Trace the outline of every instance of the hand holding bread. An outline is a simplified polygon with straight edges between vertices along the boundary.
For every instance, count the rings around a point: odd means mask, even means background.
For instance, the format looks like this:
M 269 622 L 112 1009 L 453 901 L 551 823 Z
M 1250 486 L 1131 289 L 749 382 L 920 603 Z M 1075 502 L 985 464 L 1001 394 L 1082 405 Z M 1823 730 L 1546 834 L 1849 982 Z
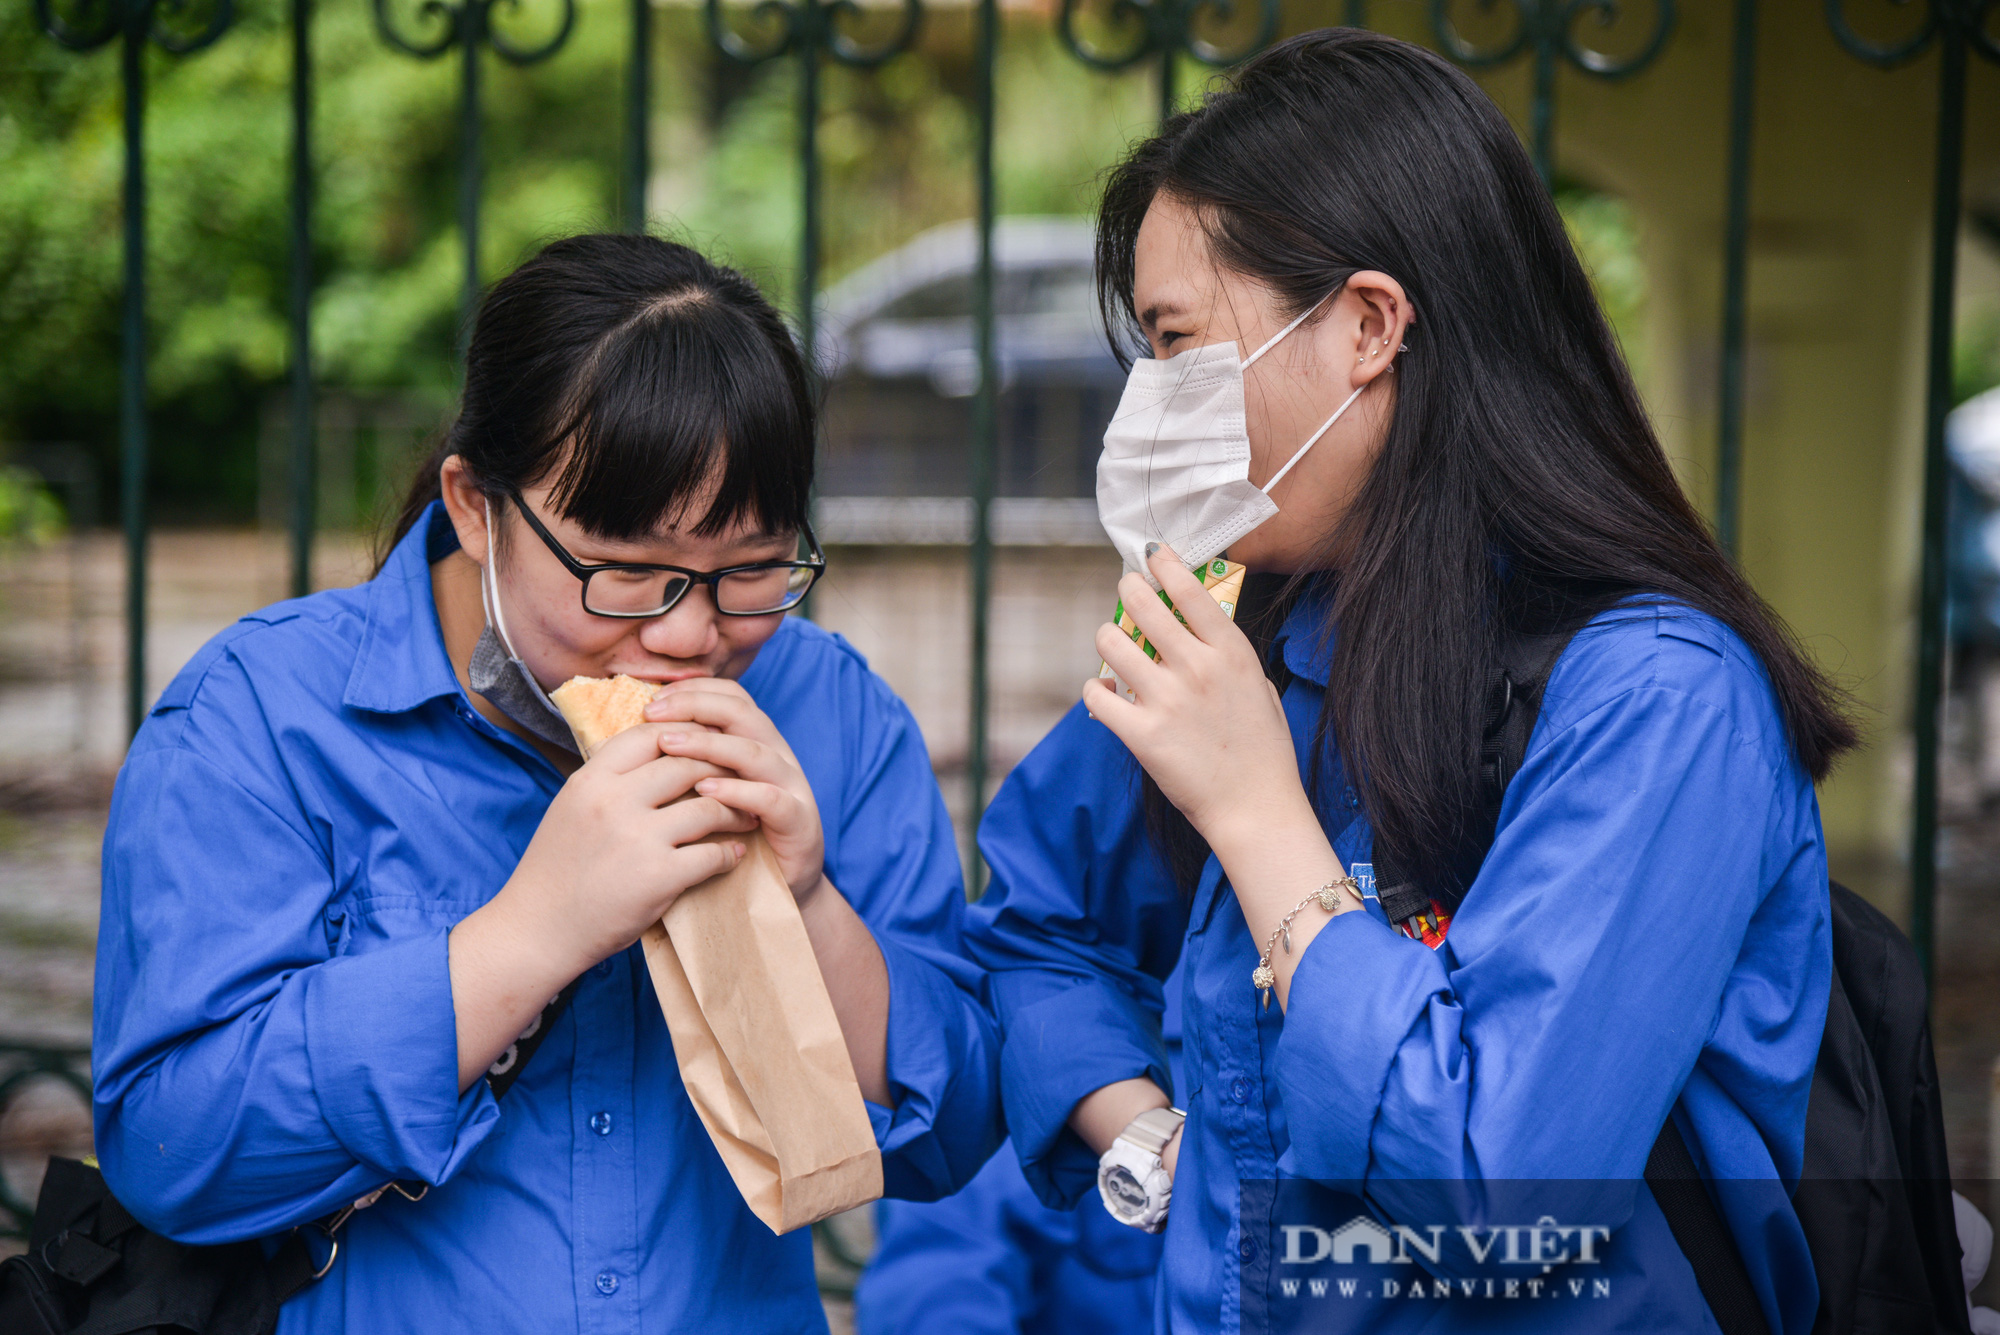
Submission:
M 692 791 L 698 782 L 722 776 L 722 769 L 702 759 L 662 754 L 659 726 L 616 729 L 585 746 L 591 760 L 571 776 L 555 797 L 502 894 L 513 902 L 516 917 L 548 948 L 560 954 L 573 975 L 630 946 L 652 924 L 657 923 L 682 892 L 736 866 L 744 854 L 743 842 L 709 836 L 754 830 L 757 820 L 717 799 Z
M 646 720 L 669 725 L 660 734 L 659 748 L 668 755 L 708 763 L 724 772 L 697 780 L 695 791 L 757 818 L 794 894 L 802 904 L 817 891 L 823 879 L 824 839 L 816 799 L 798 760 L 778 730 L 739 683 L 721 678 L 693 678 L 667 684 L 643 707 Z

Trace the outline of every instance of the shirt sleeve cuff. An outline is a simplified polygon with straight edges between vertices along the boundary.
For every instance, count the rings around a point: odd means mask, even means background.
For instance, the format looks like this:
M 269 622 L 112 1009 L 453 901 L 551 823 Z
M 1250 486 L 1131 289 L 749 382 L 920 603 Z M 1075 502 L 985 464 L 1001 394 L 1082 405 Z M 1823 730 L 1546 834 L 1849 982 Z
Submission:
M 896 1199 L 931 1200 L 953 1193 L 975 1176 L 1005 1135 L 998 1118 L 997 1026 L 983 1004 L 917 951 L 878 934 L 877 939 L 888 975 L 887 1077 L 894 1108 L 867 1105 L 884 1160 L 884 1195 Z
M 446 928 L 366 953 L 338 957 L 303 972 L 305 1046 L 315 1094 L 328 1127 L 353 1158 L 391 1178 L 443 1182 L 497 1124 L 498 1108 L 484 1079 L 462 1095 L 458 1091 L 456 1020 L 449 971 Z
M 1125 1079 L 1148 1077 L 1172 1097 L 1173 1085 L 1159 1021 L 1135 999 L 1107 983 L 1082 982 L 1033 1002 L 1007 1016 L 1000 1064 L 1005 1115 L 1027 1180 L 1040 1200 L 1055 1209 L 1070 1209 L 1095 1186 L 1098 1157 L 1066 1124 L 1077 1103 L 1097 1089 Z
M 1290 1136 L 1284 1171 L 1318 1181 L 1360 1183 L 1367 1177 L 1372 1129 L 1396 1055 L 1434 997 L 1448 991 L 1448 977 L 1433 952 L 1366 913 L 1347 913 L 1327 924 L 1308 946 L 1292 979 L 1276 1065 Z

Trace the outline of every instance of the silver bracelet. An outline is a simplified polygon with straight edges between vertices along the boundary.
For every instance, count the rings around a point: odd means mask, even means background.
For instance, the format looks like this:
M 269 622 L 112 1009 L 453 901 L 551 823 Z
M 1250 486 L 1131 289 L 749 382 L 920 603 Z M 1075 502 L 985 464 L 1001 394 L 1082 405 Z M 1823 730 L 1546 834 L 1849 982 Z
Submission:
M 1252 985 L 1263 994 L 1263 1008 L 1267 1010 L 1276 979 L 1270 960 L 1281 939 L 1286 953 L 1291 954 L 1290 927 L 1297 915 L 1310 905 L 1316 904 L 1325 912 L 1336 915 L 1341 911 L 1341 897 L 1339 892 L 1342 888 L 1353 891 L 1358 906 L 1362 898 L 1357 879 L 1350 875 L 1330 881 L 1305 898 L 1283 918 L 1268 942 L 1252 975 Z

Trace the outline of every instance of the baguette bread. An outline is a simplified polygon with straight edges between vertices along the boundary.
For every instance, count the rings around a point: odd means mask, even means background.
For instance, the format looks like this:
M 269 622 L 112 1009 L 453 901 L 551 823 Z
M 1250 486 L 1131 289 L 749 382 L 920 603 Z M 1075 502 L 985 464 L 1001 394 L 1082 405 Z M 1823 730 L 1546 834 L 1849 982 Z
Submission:
M 551 692 L 550 697 L 570 727 L 582 754 L 587 759 L 609 738 L 644 721 L 643 710 L 659 691 L 657 685 L 623 674 L 609 678 L 573 677 Z

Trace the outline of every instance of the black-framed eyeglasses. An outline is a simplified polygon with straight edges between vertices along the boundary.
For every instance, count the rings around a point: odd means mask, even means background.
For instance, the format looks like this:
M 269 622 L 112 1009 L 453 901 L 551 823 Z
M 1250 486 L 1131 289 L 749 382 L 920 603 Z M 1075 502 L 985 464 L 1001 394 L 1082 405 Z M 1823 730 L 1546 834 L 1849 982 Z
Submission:
M 664 615 L 698 584 L 708 584 L 719 614 L 742 617 L 781 614 L 802 602 L 825 569 L 825 558 L 808 523 L 803 530 L 809 553 L 808 559 L 759 562 L 712 571 L 699 571 L 675 566 L 628 563 L 583 564 L 568 552 L 533 512 L 516 490 L 509 489 L 508 495 L 533 530 L 570 573 L 580 580 L 582 605 L 587 613 L 611 618 L 642 619 Z

